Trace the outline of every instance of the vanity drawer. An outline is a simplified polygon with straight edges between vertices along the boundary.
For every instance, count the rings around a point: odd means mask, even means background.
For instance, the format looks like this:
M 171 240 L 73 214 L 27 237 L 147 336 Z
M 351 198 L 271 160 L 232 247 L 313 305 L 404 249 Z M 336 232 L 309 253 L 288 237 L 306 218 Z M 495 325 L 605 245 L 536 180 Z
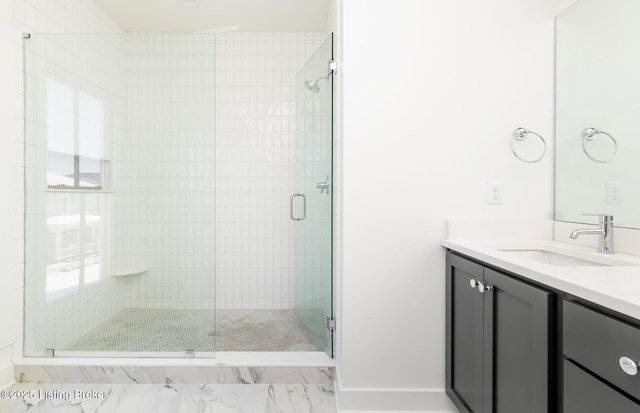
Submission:
M 626 357 L 637 362 L 640 361 L 640 329 L 636 327 L 572 302 L 564 301 L 563 310 L 563 344 L 565 357 L 573 361 L 625 391 L 634 397 L 640 399 L 640 371 L 635 375 L 629 375 L 622 370 L 619 362 L 621 357 Z
M 563 409 L 563 413 L 600 413 L 604 412 L 627 413 L 636 413 L 640 410 L 640 406 L 630 399 L 626 397 L 591 375 L 587 373 L 569 361 L 564 360 L 564 386 Z

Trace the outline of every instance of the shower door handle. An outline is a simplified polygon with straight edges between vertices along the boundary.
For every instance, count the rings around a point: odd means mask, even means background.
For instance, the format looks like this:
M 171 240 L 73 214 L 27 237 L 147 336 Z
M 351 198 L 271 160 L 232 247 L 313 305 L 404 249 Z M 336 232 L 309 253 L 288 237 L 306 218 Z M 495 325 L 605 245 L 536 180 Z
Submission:
M 306 196 L 297 192 L 290 197 L 290 216 L 293 221 L 301 221 L 305 219 L 306 217 Z M 303 205 L 302 212 L 302 217 L 295 217 L 294 214 L 294 199 L 297 197 L 301 197 L 303 202 L 302 207 Z

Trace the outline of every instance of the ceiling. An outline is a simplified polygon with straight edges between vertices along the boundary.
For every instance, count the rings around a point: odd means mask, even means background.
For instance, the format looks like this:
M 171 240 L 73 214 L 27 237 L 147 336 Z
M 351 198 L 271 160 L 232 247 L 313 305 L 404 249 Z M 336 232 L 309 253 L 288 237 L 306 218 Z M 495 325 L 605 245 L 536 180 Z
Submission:
M 328 0 L 198 0 L 199 5 L 195 7 L 184 7 L 179 0 L 93 0 L 98 6 L 124 29 L 129 32 L 151 31 L 172 32 L 192 32 L 236 26 L 246 32 L 325 32 L 327 24 Z

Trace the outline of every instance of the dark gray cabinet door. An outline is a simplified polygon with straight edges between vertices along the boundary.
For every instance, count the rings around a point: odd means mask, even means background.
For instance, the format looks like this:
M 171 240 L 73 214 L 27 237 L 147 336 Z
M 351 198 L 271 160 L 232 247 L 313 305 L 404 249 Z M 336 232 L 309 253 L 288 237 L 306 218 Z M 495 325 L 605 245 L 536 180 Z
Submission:
M 446 323 L 447 329 L 446 336 L 447 340 L 446 347 L 446 389 L 447 393 L 460 412 L 482 413 L 483 403 L 483 308 L 482 295 L 477 288 L 471 288 L 470 280 L 482 281 L 483 273 L 483 267 L 455 255 L 447 253 L 446 298 Z
M 492 270 L 484 268 L 484 283 L 492 288 L 483 293 L 484 303 L 484 413 L 544 413 L 549 411 L 549 357 L 550 349 L 549 340 L 551 293 Z

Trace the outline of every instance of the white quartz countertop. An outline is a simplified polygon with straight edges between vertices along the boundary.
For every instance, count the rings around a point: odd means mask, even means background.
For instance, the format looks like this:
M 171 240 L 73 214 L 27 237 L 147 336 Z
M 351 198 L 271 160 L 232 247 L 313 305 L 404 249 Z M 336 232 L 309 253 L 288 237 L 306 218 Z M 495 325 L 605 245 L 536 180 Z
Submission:
M 615 253 L 610 256 L 598 253 L 592 248 L 549 240 L 535 240 L 516 243 L 502 240 L 487 241 L 471 237 L 468 239 L 442 240 L 441 245 L 454 251 L 545 285 L 592 302 L 640 320 L 640 256 Z M 587 258 L 605 265 L 601 266 L 559 266 L 546 264 L 505 252 L 504 249 L 543 250 Z M 609 266 L 605 264 L 623 264 Z

